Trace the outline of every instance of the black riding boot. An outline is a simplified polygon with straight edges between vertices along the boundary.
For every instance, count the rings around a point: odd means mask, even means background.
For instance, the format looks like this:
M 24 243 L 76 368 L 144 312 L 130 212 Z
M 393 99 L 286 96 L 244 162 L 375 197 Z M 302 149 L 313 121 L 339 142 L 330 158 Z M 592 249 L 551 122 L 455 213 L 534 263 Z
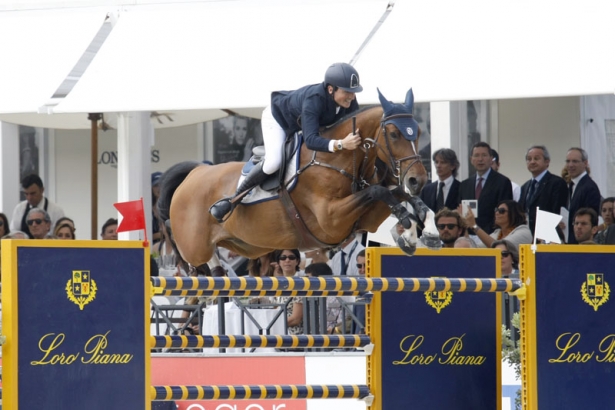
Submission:
M 263 172 L 262 167 L 263 162 L 259 162 L 249 173 L 239 187 L 233 197 L 220 200 L 212 205 L 209 211 L 212 216 L 219 222 L 223 222 L 224 217 L 233 210 L 234 206 L 230 201 L 239 194 L 260 185 L 269 175 Z

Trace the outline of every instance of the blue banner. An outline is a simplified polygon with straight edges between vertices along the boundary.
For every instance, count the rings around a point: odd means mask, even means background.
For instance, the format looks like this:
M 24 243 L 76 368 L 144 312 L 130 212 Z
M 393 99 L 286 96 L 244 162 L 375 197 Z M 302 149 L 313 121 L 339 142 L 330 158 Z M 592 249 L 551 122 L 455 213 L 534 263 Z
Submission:
M 536 380 L 537 404 L 539 409 L 582 409 L 586 408 L 607 409 L 615 407 L 615 304 L 610 293 L 615 285 L 615 274 L 612 269 L 615 264 L 615 253 L 579 253 L 583 251 L 589 251 L 594 247 L 570 246 L 575 253 L 551 252 L 537 252 L 535 256 L 535 283 L 536 335 Z
M 17 297 L 18 339 L 18 406 L 22 409 L 84 409 L 93 410 L 124 409 L 145 409 L 149 368 L 147 358 L 145 316 L 145 283 L 144 248 L 92 248 L 91 242 L 88 248 L 17 247 Z
M 379 342 L 381 346 L 381 409 L 393 409 L 468 410 L 500 408 L 500 336 L 497 297 L 495 293 L 431 292 L 386 292 L 381 295 L 381 337 Z M 450 252 L 435 253 L 419 252 L 412 258 L 403 255 L 379 255 L 382 277 L 495 278 L 499 261 L 492 250 L 478 251 L 464 251 L 464 256 L 454 255 Z

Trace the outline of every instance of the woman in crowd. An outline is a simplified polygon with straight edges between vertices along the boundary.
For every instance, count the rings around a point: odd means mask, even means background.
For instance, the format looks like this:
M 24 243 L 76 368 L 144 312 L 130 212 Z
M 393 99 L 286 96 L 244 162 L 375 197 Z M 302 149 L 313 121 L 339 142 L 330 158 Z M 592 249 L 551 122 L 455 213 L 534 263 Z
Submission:
M 481 243 L 478 247 L 491 247 L 494 241 L 505 239 L 511 243 L 518 249 L 519 244 L 531 244 L 533 239 L 530 229 L 526 224 L 526 219 L 522 208 L 515 200 L 502 200 L 495 209 L 495 226 L 498 228 L 490 235 L 479 227 L 475 232 L 476 236 L 480 239 Z M 475 217 L 472 212 L 469 212 L 465 219 L 467 226 L 472 226 L 476 225 Z
M 603 223 L 599 225 L 597 233 L 594 237 L 594 242 L 597 244 L 605 244 L 606 235 L 605 234 L 608 227 L 612 224 L 614 219 L 613 214 L 614 207 L 615 197 L 609 197 L 602 200 L 600 207 L 601 214 L 603 221 Z
M 10 233 L 10 229 L 9 224 L 7 217 L 4 213 L 0 213 L 0 238 L 1 238 Z
M 74 240 L 75 239 L 74 228 L 68 223 L 63 223 L 61 224 L 56 226 L 54 230 L 54 234 L 52 235 L 58 239 L 70 240 Z
M 507 278 L 511 276 L 519 273 L 518 266 L 519 260 L 518 247 L 507 240 L 497 240 L 492 243 L 491 248 L 498 249 L 502 251 L 501 260 L 501 272 L 503 278 Z
M 274 252 L 274 276 L 296 277 L 300 276 L 299 267 L 301 261 L 299 249 L 285 249 L 283 250 L 278 250 Z M 288 335 L 303 334 L 303 297 L 292 297 L 284 296 L 278 297 L 277 302 L 286 305 L 288 331 Z

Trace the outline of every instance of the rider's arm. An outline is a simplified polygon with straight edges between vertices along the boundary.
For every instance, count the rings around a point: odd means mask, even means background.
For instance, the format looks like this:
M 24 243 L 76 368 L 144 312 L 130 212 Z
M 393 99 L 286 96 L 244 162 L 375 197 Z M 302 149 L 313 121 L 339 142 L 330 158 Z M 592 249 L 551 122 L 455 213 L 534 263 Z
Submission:
M 321 136 L 319 130 L 320 124 L 319 120 L 322 113 L 326 108 L 324 102 L 317 96 L 313 96 L 306 99 L 303 104 L 303 108 L 301 118 L 301 124 L 306 145 L 309 149 L 317 151 L 330 152 L 338 151 L 337 147 L 339 142 L 345 150 L 353 150 L 360 144 L 360 138 L 351 133 L 342 140 L 330 140 Z M 351 112 L 353 105 L 346 112 Z M 357 104 L 354 108 L 358 108 Z
M 334 145 L 335 141 L 326 139 L 320 135 L 319 128 L 320 127 L 319 120 L 321 114 L 325 108 L 324 103 L 319 96 L 314 95 L 305 99 L 303 103 L 301 117 L 301 124 L 305 141 L 307 148 L 316 151 L 333 152 Z

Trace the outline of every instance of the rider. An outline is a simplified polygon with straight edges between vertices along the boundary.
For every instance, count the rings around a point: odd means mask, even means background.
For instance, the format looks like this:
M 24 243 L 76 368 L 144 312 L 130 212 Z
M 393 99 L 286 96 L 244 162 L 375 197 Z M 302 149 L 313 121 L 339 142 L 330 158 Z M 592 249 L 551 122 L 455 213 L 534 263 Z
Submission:
M 271 103 L 263 112 L 261 123 L 266 154 L 265 159 L 253 168 L 236 191 L 235 196 L 260 184 L 270 175 L 276 172 L 281 167 L 282 148 L 287 137 L 302 129 L 307 149 L 326 152 L 336 152 L 344 149 L 353 150 L 357 148 L 361 141 L 357 128 L 356 134 L 351 133 L 341 140 L 329 140 L 320 135 L 319 128 L 331 125 L 344 116 L 358 110 L 358 105 L 354 94 L 362 91 L 358 73 L 354 67 L 345 63 L 335 63 L 327 69 L 323 83 L 305 86 L 297 90 L 272 92 Z M 232 198 L 224 198 L 213 204 L 209 211 L 219 222 L 233 209 Z

